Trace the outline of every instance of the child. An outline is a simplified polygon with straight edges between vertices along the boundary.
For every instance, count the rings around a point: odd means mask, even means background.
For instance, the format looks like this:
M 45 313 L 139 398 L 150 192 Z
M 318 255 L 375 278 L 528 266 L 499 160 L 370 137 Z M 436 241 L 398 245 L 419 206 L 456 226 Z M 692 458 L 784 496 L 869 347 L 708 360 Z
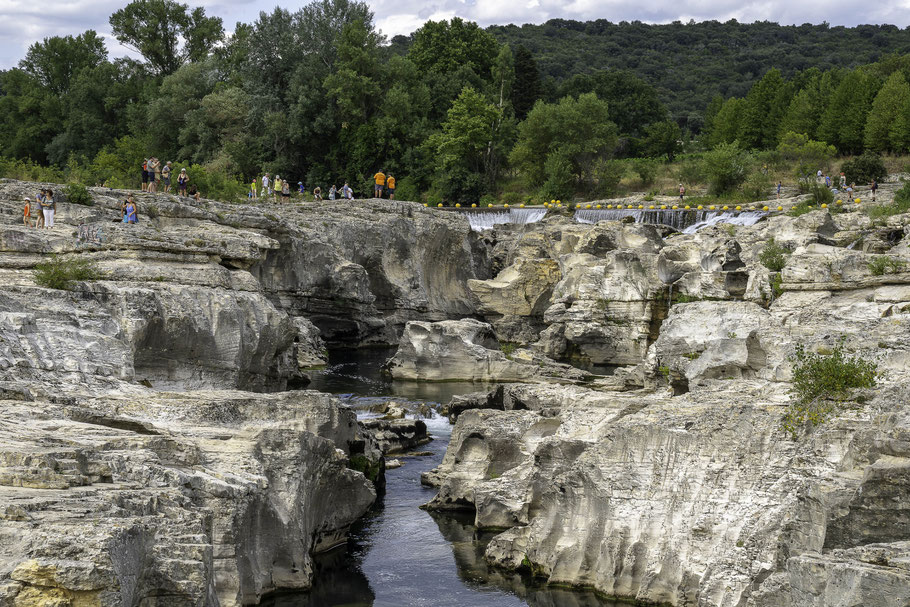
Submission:
M 31 202 L 30 198 L 26 197 L 24 199 L 25 203 L 24 208 L 24 225 L 27 227 L 32 227 L 31 222 Z

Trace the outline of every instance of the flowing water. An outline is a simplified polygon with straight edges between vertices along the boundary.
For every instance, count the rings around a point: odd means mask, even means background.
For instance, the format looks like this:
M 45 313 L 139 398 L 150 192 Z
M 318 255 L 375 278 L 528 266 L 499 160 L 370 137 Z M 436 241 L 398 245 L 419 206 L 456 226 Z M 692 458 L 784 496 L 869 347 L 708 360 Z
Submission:
M 575 211 L 575 220 L 580 223 L 593 224 L 602 221 L 617 221 L 631 216 L 636 223 L 641 223 L 670 226 L 685 233 L 693 233 L 704 227 L 721 223 L 746 226 L 755 224 L 768 213 L 757 211 L 728 211 L 635 209 L 585 209 Z
M 534 209 L 530 208 L 524 209 L 519 208 L 499 211 L 468 211 L 464 213 L 469 221 L 470 226 L 473 231 L 480 231 L 491 229 L 497 225 L 506 224 L 526 224 L 540 222 L 546 214 L 546 209 Z
M 490 570 L 483 559 L 483 551 L 492 534 L 478 533 L 473 524 L 473 515 L 464 516 L 438 515 L 418 509 L 435 495 L 435 490 L 420 486 L 420 473 L 437 466 L 444 455 L 452 430 L 445 418 L 437 416 L 425 421 L 435 440 L 421 448 L 429 452 L 428 456 L 399 458 L 405 466 L 386 472 L 386 494 L 363 520 L 352 528 L 347 549 L 337 549 L 317 559 L 317 572 L 313 588 L 307 593 L 281 594 L 269 597 L 263 604 L 272 607 L 618 607 L 619 603 L 599 599 L 594 593 L 536 586 L 523 576 Z M 444 404 L 452 395 L 481 390 L 484 386 L 468 383 L 439 383 L 387 382 L 379 376 L 380 365 L 394 352 L 386 350 L 332 352 L 330 356 L 331 364 L 325 371 L 315 373 L 310 388 L 337 394 L 350 405 L 360 410 L 390 398 Z

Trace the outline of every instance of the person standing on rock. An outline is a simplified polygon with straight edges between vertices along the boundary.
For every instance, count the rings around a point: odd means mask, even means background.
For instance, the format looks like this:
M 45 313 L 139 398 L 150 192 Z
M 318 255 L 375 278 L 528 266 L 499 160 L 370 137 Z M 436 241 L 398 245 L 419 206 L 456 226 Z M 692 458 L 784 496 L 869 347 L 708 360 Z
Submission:
M 149 159 L 145 159 L 142 164 L 141 173 L 142 191 L 148 191 L 148 165 Z
M 342 194 L 343 198 L 349 200 L 353 199 L 353 191 L 349 185 L 346 181 L 342 189 Z
M 148 177 L 149 183 L 148 192 L 157 193 L 158 179 L 160 175 L 160 165 L 158 159 L 154 157 L 149 160 L 147 167 L 148 167 Z
M 261 180 L 262 188 L 261 190 L 263 198 L 267 198 L 270 194 L 269 186 L 270 182 L 269 173 L 266 172 L 263 176 Z
M 876 194 L 878 187 L 877 181 L 874 177 L 870 185 L 872 200 L 874 203 L 876 200 Z
M 386 181 L 386 177 L 381 168 L 374 176 L 374 197 L 382 199 L 382 196 Z
M 125 207 L 125 213 L 123 221 L 124 223 L 133 224 L 137 223 L 137 212 L 135 203 L 130 195 L 127 200 Z
M 281 195 L 284 202 L 290 202 L 290 192 L 289 183 L 286 179 L 282 183 Z
M 328 199 L 332 201 L 336 200 L 336 195 L 337 191 L 336 186 L 333 184 L 330 188 L 328 195 Z
M 315 202 L 316 201 L 322 201 L 321 189 L 318 185 L 314 190 L 313 193 Z
M 250 198 L 252 199 L 256 199 L 258 198 L 257 191 L 257 182 L 255 178 L 254 178 L 251 183 Z
M 54 217 L 56 209 L 56 205 L 53 196 L 53 192 L 47 189 L 44 199 L 41 203 L 41 208 L 44 219 L 44 227 L 48 229 L 52 228 L 54 224 Z
M 170 193 L 171 181 L 171 174 L 172 170 L 171 165 L 172 165 L 171 161 L 167 161 L 165 165 L 161 170 L 161 176 L 163 181 L 164 189 L 164 193 Z
M 24 225 L 27 227 L 32 227 L 31 220 L 31 199 L 25 196 L 24 201 L 25 202 L 24 209 Z
M 395 189 L 396 185 L 396 181 L 393 175 L 389 174 L 387 180 L 387 188 L 389 195 L 389 200 L 394 200 Z
M 189 180 L 186 168 L 182 168 L 177 180 L 178 184 L 178 193 L 183 196 L 187 196 L 187 187 Z
M 35 226 L 37 228 L 42 228 L 44 225 L 44 220 L 42 203 L 44 202 L 45 198 L 45 190 L 42 188 L 36 196 L 36 201 L 35 199 L 37 215 Z
M 781 197 L 782 185 L 781 181 L 779 181 L 776 188 L 777 192 L 777 199 L 779 200 Z
M 684 186 L 681 182 L 678 187 L 679 187 L 679 193 L 680 203 L 682 203 L 684 198 L 685 192 L 686 191 Z

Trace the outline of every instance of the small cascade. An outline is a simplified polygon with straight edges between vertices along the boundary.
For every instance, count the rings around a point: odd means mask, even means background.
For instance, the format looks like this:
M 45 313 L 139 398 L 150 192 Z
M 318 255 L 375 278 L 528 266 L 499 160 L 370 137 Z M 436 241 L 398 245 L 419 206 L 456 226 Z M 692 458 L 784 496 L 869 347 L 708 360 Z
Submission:
M 746 226 L 755 224 L 758 220 L 765 216 L 765 212 L 736 211 L 724 212 L 700 210 L 614 209 L 585 209 L 576 211 L 575 220 L 580 223 L 593 224 L 602 221 L 617 221 L 631 216 L 636 223 L 644 223 L 654 225 L 664 225 L 672 227 L 684 233 L 693 233 L 705 226 L 723 223 Z
M 497 225 L 506 224 L 526 224 L 535 223 L 541 221 L 546 214 L 546 209 L 519 209 L 521 208 L 489 212 L 466 212 L 465 214 L 473 231 L 479 231 L 491 229 Z
M 727 212 L 713 212 L 701 220 L 688 226 L 682 230 L 683 233 L 692 234 L 705 227 L 720 224 L 724 224 L 742 226 L 752 226 L 768 214 L 762 211 L 729 211 Z

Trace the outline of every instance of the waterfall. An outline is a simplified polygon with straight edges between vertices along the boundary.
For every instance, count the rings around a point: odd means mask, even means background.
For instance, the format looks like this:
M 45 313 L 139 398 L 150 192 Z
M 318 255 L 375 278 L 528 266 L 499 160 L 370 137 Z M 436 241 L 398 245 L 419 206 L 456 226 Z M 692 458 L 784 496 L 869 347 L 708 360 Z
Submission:
M 497 225 L 504 224 L 526 224 L 535 223 L 541 221 L 546 214 L 546 209 L 523 209 L 519 208 L 499 211 L 487 212 L 483 211 L 477 212 L 464 212 L 473 231 L 479 231 L 491 229 Z
M 686 227 L 682 231 L 683 233 L 692 234 L 704 227 L 719 224 L 725 224 L 743 226 L 752 226 L 768 214 L 766 212 L 758 211 L 747 211 L 737 212 L 716 212 L 709 214 L 712 216 L 703 219 Z
M 631 216 L 636 223 L 641 223 L 670 226 L 685 233 L 692 233 L 705 226 L 723 223 L 746 226 L 754 224 L 768 213 L 763 212 L 743 211 L 730 211 L 726 212 L 701 210 L 603 209 L 585 209 L 576 211 L 575 220 L 580 223 L 593 224 L 602 221 L 617 221 Z

